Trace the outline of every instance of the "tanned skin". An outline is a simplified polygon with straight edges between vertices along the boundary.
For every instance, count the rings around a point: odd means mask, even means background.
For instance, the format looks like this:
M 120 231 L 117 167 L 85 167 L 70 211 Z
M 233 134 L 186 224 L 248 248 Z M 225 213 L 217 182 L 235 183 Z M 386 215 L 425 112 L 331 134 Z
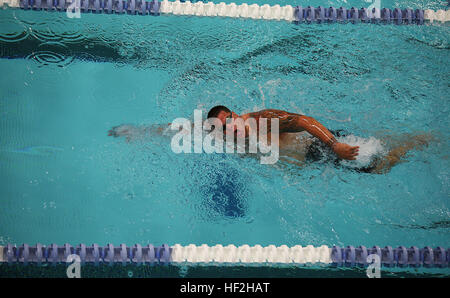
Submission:
M 286 134 L 306 131 L 326 144 L 336 153 L 340 159 L 355 160 L 359 150 L 359 146 L 351 146 L 347 144 L 337 142 L 337 141 L 331 132 L 324 126 L 316 120 L 314 118 L 302 115 L 274 109 L 261 110 L 261 111 L 244 114 L 240 116 L 233 112 L 229 113 L 222 111 L 218 114 L 217 118 L 221 120 L 224 125 L 226 125 L 226 119 L 230 117 L 236 119 L 241 117 L 244 121 L 250 118 L 254 118 L 258 124 L 259 122 L 259 118 L 267 118 L 268 132 L 270 131 L 270 119 L 275 118 L 279 119 L 280 146 L 283 146 L 283 140 L 287 138 Z M 248 129 L 246 129 L 246 133 L 248 136 Z M 236 126 L 232 129 L 236 130 Z

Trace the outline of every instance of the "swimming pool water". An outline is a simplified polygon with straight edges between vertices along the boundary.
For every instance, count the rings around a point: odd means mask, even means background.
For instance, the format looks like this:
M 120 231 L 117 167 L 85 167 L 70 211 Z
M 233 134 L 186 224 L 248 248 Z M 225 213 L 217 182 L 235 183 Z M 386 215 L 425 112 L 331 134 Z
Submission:
M 357 24 L 296 25 L 285 22 L 174 16 L 149 17 L 82 14 L 81 19 L 68 19 L 65 14 L 14 10 L 0 10 L 0 50 L 1 58 L 0 103 L 0 194 L 2 210 L 0 218 L 0 243 L 67 243 L 188 244 L 333 245 L 450 246 L 449 159 L 449 25 L 404 26 Z M 174 154 L 170 149 L 170 140 L 158 137 L 128 144 L 124 140 L 107 137 L 107 130 L 124 122 L 139 125 L 168 123 L 179 117 L 191 118 L 195 108 L 206 110 L 217 104 L 225 104 L 239 114 L 265 108 L 283 109 L 312 116 L 331 129 L 344 129 L 359 137 L 430 133 L 438 138 L 422 151 L 411 151 L 405 161 L 383 175 L 365 174 L 323 163 L 309 164 L 302 168 L 280 164 L 273 166 L 261 165 L 259 161 L 228 154 Z M 382 1 L 382 7 L 445 9 L 446 3 L 430 1 Z M 304 1 L 301 5 L 368 6 L 365 1 Z M 286 5 L 288 1 L 255 1 L 253 2 Z

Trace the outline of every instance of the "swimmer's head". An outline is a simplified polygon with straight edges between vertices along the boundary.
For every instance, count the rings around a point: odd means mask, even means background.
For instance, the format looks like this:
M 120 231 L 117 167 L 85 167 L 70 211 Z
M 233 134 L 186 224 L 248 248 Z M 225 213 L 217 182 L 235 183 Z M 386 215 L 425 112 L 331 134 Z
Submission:
M 220 105 L 212 108 L 208 113 L 207 118 L 217 118 L 222 122 L 223 128 L 223 130 L 226 134 L 227 120 L 229 118 L 234 118 L 234 119 L 238 117 L 238 115 L 226 107 L 224 106 L 220 106 Z M 233 133 L 237 129 L 235 125 L 231 125 L 233 126 Z

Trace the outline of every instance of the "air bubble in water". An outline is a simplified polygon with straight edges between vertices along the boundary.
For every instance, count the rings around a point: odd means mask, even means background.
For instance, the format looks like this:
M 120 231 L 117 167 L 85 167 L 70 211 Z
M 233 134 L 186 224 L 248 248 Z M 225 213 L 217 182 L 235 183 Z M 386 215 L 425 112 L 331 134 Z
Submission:
M 183 278 L 187 276 L 188 272 L 188 266 L 184 265 L 183 265 L 181 266 L 180 267 L 179 272 L 179 276 Z

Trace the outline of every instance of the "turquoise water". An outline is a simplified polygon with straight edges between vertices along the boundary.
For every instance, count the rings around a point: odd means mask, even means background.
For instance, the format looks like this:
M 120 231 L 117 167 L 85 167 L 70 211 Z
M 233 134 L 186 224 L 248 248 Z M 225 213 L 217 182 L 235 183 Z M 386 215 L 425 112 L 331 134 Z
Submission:
M 62 243 L 190 244 L 333 245 L 450 246 L 449 159 L 449 25 L 405 26 L 359 24 L 295 25 L 284 22 L 218 18 L 82 15 L 81 19 L 68 19 L 65 14 L 0 9 L 0 53 L 4 59 L 0 59 L 0 194 L 2 210 L 0 218 L 0 243 Z M 239 114 L 265 108 L 283 109 L 312 116 L 331 129 L 345 129 L 355 136 L 365 138 L 392 135 L 431 133 L 438 139 L 423 150 L 409 151 L 406 160 L 384 175 L 365 174 L 323 163 L 313 163 L 301 168 L 279 164 L 275 166 L 261 165 L 258 160 L 241 158 L 236 155 L 174 154 L 170 148 L 170 141 L 159 137 L 129 144 L 107 136 L 109 128 L 124 123 L 143 125 L 168 123 L 179 117 L 191 118 L 196 107 L 205 111 L 216 104 L 225 104 Z M 446 3 L 437 1 L 382 1 L 382 7 L 445 8 Z M 306 1 L 303 5 L 368 6 L 365 1 Z M 287 4 L 288 1 L 259 1 L 254 3 Z

